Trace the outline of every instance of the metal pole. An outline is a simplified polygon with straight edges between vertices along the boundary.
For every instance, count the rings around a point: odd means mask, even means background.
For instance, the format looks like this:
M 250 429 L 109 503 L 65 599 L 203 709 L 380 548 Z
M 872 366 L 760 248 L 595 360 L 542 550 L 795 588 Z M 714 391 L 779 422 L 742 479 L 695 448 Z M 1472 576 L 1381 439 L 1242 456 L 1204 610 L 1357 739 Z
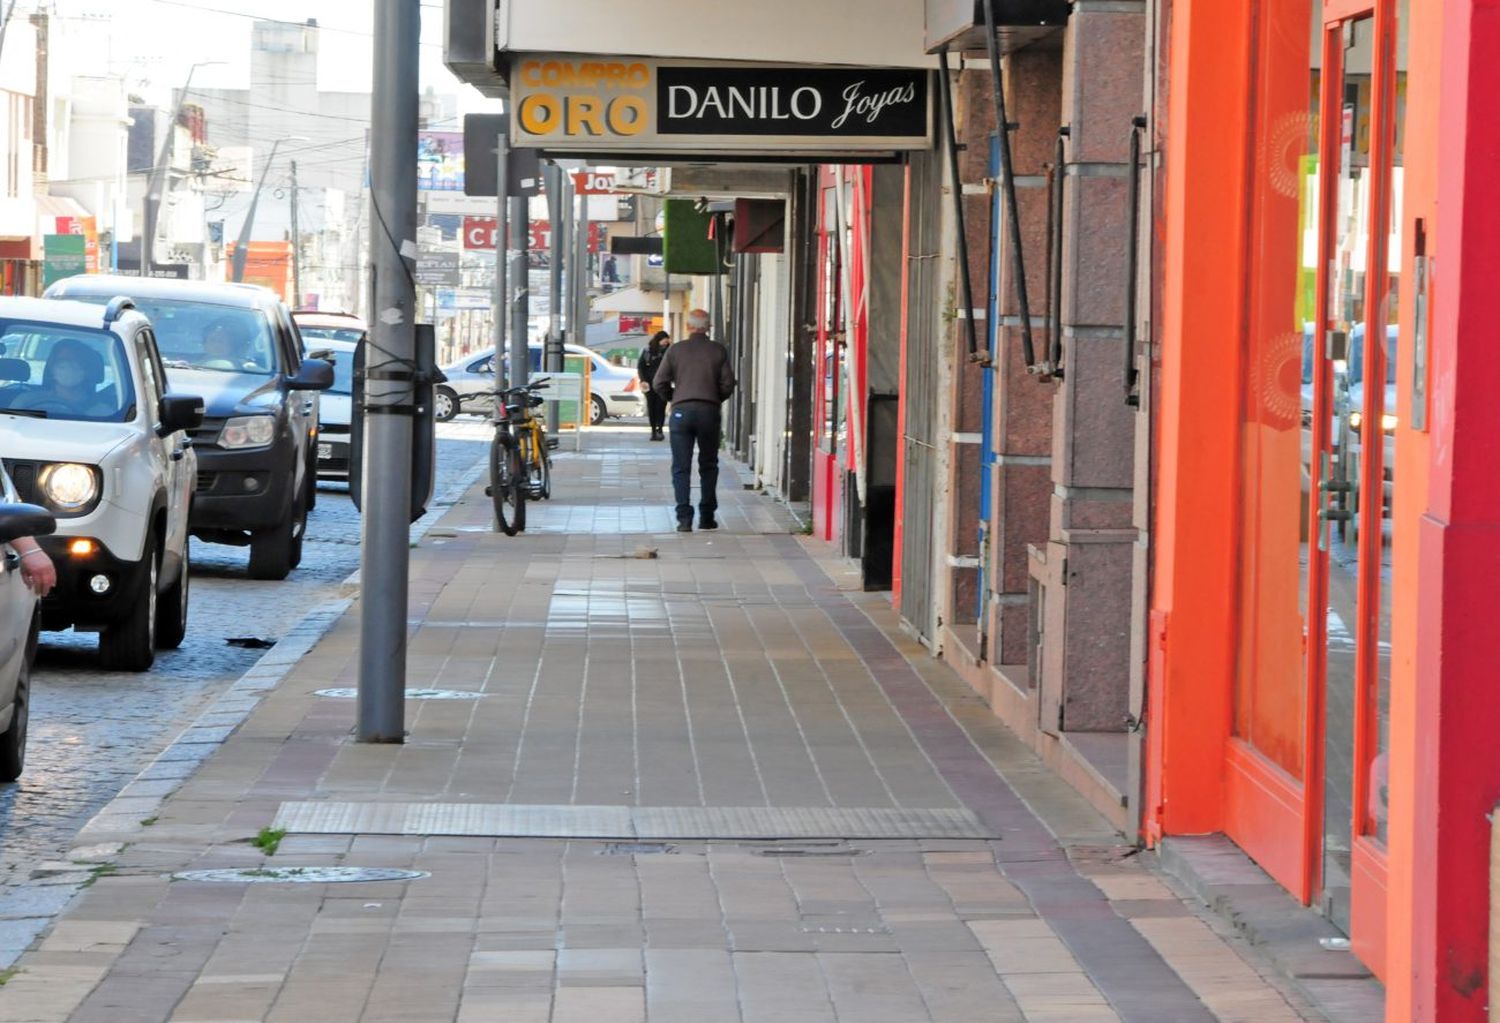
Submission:
M 411 474 L 415 398 L 414 377 L 416 305 L 413 273 L 416 254 L 418 85 L 420 25 L 420 0 L 376 0 L 374 34 L 375 83 L 372 104 L 371 214 L 374 297 L 371 338 L 365 364 L 365 433 L 361 567 L 362 591 L 356 738 L 365 743 L 400 743 L 404 741 Z
M 515 282 L 511 298 L 511 334 L 509 338 L 512 386 L 524 386 L 529 380 L 530 361 L 529 350 L 529 274 L 527 256 L 529 241 L 529 223 L 528 198 L 521 196 L 510 199 L 509 225 L 512 247 L 509 257 L 511 261 L 511 273 Z
M 502 129 L 497 142 L 497 193 L 495 267 L 493 306 L 494 377 L 497 391 L 509 385 L 509 375 L 504 371 L 508 320 L 509 290 L 507 259 L 508 248 L 507 229 L 507 205 L 509 150 L 508 134 Z M 494 404 L 493 417 L 496 424 L 500 422 L 501 404 L 498 397 Z
M 558 372 L 561 368 L 561 359 L 557 357 L 563 349 L 562 320 L 564 298 L 563 277 L 563 266 L 566 255 L 566 230 L 569 175 L 554 163 L 547 168 L 546 191 L 551 229 L 549 259 L 549 330 L 545 348 L 543 368 L 548 372 Z M 546 425 L 550 435 L 556 436 L 560 428 L 560 404 L 554 401 L 546 405 Z
M 297 162 L 291 159 L 290 164 L 291 186 L 290 201 L 293 289 L 294 308 L 301 308 L 303 304 L 303 294 L 301 280 L 301 238 L 299 226 L 299 193 L 297 169 Z
M 589 317 L 589 240 L 588 196 L 580 194 L 577 198 L 577 220 L 573 230 L 573 272 L 574 278 L 573 305 L 570 311 L 570 317 L 575 324 L 575 343 L 586 346 Z

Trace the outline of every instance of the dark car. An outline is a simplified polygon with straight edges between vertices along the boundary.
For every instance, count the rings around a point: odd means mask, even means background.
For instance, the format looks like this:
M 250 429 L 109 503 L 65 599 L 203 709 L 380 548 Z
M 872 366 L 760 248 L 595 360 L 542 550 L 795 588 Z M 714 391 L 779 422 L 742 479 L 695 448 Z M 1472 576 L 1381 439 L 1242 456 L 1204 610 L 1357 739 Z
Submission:
M 202 425 L 190 433 L 199 464 L 188 525 L 193 535 L 212 542 L 250 546 L 250 576 L 261 579 L 282 579 L 300 562 L 307 513 L 314 499 L 318 392 L 333 384 L 333 368 L 324 360 L 304 358 L 302 343 L 287 307 L 269 290 L 256 286 L 108 276 L 81 276 L 56 282 L 46 296 L 102 303 L 117 295 L 128 295 L 152 323 L 172 390 L 204 396 L 205 413 Z

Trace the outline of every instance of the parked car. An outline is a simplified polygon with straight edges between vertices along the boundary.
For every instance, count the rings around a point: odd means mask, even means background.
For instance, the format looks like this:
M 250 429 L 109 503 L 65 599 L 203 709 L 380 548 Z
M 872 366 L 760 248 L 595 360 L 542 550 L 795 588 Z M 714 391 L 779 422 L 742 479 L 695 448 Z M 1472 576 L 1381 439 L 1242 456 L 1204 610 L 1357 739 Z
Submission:
M 353 375 L 355 353 L 359 343 L 367 337 L 368 330 L 363 320 L 350 314 L 299 311 L 292 314 L 304 341 L 313 356 L 326 357 L 334 366 L 334 383 L 321 397 L 317 446 L 317 477 L 330 479 L 348 479 L 350 467 Z
M 333 384 L 333 369 L 326 361 L 303 357 L 302 343 L 287 307 L 269 290 L 258 286 L 102 276 L 66 278 L 50 287 L 46 296 L 104 303 L 116 294 L 128 294 L 151 321 L 171 388 L 204 396 L 207 415 L 190 436 L 199 461 L 189 523 L 193 535 L 212 542 L 250 546 L 249 573 L 255 579 L 282 579 L 300 563 L 308 509 L 315 499 L 318 393 Z
M 0 453 L 23 501 L 47 508 L 58 520 L 58 534 L 40 542 L 57 566 L 59 584 L 42 603 L 42 628 L 98 631 L 101 660 L 109 669 L 141 671 L 151 667 L 157 648 L 176 648 L 185 636 L 189 600 L 188 527 L 197 462 L 186 434 L 203 420 L 203 399 L 166 393 L 164 370 L 149 321 L 127 299 L 116 298 L 104 308 L 86 303 L 0 298 Z
M 37 646 L 38 622 L 35 593 L 24 582 L 20 568 L 20 556 L 7 548 L 0 564 L 0 782 L 13 782 L 19 778 L 24 768 L 29 712 L 31 672 Z M 51 532 L 55 525 L 53 517 L 40 507 L 19 503 L 18 495 L 9 477 L 0 470 L 0 546 L 25 537 L 39 537 Z
M 638 378 L 633 367 L 614 366 L 597 353 L 577 345 L 565 345 L 566 356 L 588 358 L 590 363 L 590 424 L 598 425 L 610 417 L 639 416 L 644 414 L 645 405 Z M 492 352 L 484 350 L 442 368 L 448 382 L 436 388 L 435 410 L 438 421 L 450 420 L 461 411 L 477 411 L 488 414 L 492 407 L 495 384 Z M 540 342 L 529 345 L 532 374 L 541 373 L 542 347 Z

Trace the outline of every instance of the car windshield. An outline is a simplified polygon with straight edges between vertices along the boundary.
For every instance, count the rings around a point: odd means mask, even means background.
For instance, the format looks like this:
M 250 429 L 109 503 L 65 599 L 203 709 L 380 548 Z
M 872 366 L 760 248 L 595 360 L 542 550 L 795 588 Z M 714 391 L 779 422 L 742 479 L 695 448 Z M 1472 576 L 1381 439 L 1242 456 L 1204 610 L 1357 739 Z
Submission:
M 120 338 L 108 331 L 32 322 L 0 320 L 0 410 L 39 418 L 101 422 L 128 422 L 136 415 L 136 402 L 128 355 Z
M 191 369 L 270 376 L 275 371 L 277 362 L 270 326 L 264 314 L 256 309 L 177 299 L 147 298 L 134 300 L 135 308 L 151 320 L 162 359 L 168 369 Z M 109 300 L 105 297 L 67 294 L 66 297 L 103 304 Z
M 1354 330 L 1350 346 L 1349 377 L 1350 383 L 1359 383 L 1363 381 L 1364 367 L 1364 330 L 1360 327 Z M 1394 385 L 1396 381 L 1397 343 L 1397 328 L 1393 325 L 1387 328 L 1386 337 L 1386 385 Z
M 305 340 L 330 340 L 351 343 L 357 343 L 364 338 L 366 332 L 357 328 L 344 328 L 324 326 L 312 326 L 299 323 L 299 331 Z

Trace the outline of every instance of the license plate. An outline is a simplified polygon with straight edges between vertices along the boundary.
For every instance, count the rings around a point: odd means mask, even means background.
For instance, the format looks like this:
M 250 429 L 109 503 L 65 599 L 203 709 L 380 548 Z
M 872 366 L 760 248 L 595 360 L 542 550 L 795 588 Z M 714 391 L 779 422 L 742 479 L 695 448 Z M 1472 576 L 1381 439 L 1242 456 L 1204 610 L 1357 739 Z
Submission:
M 334 452 L 334 448 L 332 443 L 324 442 L 319 442 L 318 447 L 318 458 L 323 459 L 332 459 Z

